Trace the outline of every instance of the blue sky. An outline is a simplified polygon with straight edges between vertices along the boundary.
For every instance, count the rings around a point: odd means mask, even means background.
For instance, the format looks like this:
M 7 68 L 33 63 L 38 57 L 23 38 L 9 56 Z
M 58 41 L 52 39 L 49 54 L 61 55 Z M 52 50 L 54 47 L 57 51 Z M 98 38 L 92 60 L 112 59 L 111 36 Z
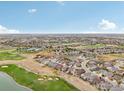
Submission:
M 54 1 L 48 2 L 49 1 L 33 2 L 22 2 L 24 1 L 19 2 L 13 1 L 15 2 L 2 2 L 1 0 L 0 5 L 0 33 L 123 33 L 124 31 L 124 1 L 120 2 L 94 2 L 77 2 L 75 1 L 71 2 L 67 1 L 63 2 L 57 1 L 59 2 Z

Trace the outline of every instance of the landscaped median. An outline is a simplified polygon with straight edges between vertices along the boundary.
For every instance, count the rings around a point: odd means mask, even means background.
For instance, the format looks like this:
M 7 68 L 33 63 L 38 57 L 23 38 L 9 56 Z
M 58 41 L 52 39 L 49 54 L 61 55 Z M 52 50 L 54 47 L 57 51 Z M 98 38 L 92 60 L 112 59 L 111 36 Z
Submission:
M 78 89 L 73 86 L 72 85 L 68 83 L 64 80 L 58 77 L 54 76 L 41 75 L 35 74 L 31 72 L 27 71 L 24 69 L 13 64 L 9 65 L 4 65 L 0 66 L 0 71 L 4 72 L 11 76 L 16 82 L 24 86 L 31 88 L 32 90 L 41 91 L 77 91 Z

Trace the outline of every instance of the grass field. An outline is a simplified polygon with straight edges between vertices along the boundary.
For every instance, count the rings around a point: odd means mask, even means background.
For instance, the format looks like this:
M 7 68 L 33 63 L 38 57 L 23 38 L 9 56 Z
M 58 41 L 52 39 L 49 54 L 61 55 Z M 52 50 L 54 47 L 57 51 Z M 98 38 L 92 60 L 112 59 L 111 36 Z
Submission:
M 20 60 L 25 58 L 23 57 L 18 54 L 17 54 L 10 52 L 4 51 L 6 52 L 0 52 L 0 60 Z
M 116 47 L 120 48 L 124 48 L 124 45 L 119 45 Z
M 20 84 L 28 87 L 32 89 L 32 90 L 41 91 L 75 91 L 79 89 L 77 89 L 62 79 L 59 78 L 54 76 L 38 75 L 31 72 L 29 72 L 13 64 L 9 65 L 5 65 L 9 67 L 4 68 L 3 69 L 1 65 L 0 67 L 0 71 L 2 71 L 8 74 L 12 77 L 13 77 L 13 78 L 16 82 Z M 55 79 L 58 78 L 58 80 Z
M 72 48 L 76 49 L 80 49 L 93 48 L 99 48 L 107 46 L 104 44 L 95 44 L 93 45 L 82 45 L 74 47 L 69 47 Z
M 96 48 L 105 47 L 107 45 L 103 44 L 93 44 L 95 45 L 90 45 L 82 46 L 85 48 Z
M 97 56 L 98 60 L 103 61 L 109 61 L 114 60 L 120 58 L 124 58 L 124 54 L 108 54 L 104 55 L 101 55 Z

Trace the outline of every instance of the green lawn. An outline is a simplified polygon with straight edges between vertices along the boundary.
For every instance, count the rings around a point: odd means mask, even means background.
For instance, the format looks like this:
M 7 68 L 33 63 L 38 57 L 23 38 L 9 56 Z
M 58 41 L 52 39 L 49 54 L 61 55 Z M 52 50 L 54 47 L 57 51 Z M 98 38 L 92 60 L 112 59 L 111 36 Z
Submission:
M 23 57 L 18 54 L 17 54 L 10 52 L 4 51 L 6 52 L 0 52 L 0 60 L 20 60 L 25 58 Z
M 106 44 L 94 44 L 92 45 L 82 45 L 74 47 L 70 47 L 72 48 L 77 49 L 81 49 L 94 48 L 101 48 L 107 46 Z
M 103 44 L 96 44 L 92 45 L 87 45 L 83 47 L 85 48 L 96 48 L 105 47 L 107 45 Z
M 9 65 L 6 65 L 9 67 L 4 68 L 3 69 L 1 65 L 0 67 L 0 71 L 2 71 L 8 74 L 12 77 L 13 77 L 16 82 L 20 84 L 28 87 L 32 89 L 32 90 L 41 91 L 75 91 L 79 89 L 77 89 L 68 83 L 64 80 L 59 78 L 59 80 L 54 79 L 59 77 L 52 76 L 38 75 L 31 72 L 29 72 L 13 64 Z M 46 77 L 47 78 L 43 80 L 39 80 L 39 78 L 44 78 L 42 77 Z M 49 78 L 52 78 L 52 80 L 47 79 Z
M 124 48 L 124 45 L 119 45 L 116 47 L 120 48 Z

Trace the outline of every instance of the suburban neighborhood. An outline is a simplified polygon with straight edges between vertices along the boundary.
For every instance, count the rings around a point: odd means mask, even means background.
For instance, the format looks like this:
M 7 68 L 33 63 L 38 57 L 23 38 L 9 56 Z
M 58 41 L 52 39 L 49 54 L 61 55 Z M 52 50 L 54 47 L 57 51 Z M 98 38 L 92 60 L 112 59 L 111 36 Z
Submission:
M 15 91 L 15 93 L 18 91 L 26 92 L 39 91 L 65 91 L 72 92 L 70 91 L 79 92 L 103 92 L 107 92 L 124 91 L 124 19 L 124 1 L 107 1 L 101 0 L 95 1 L 91 0 L 85 1 L 56 0 L 56 1 L 49 0 L 44 1 L 36 0 L 37 1 L 29 0 L 23 0 L 15 1 L 6 0 L 4 1 L 0 1 L 0 91 Z
M 30 57 L 30 53 L 32 55 L 34 63 L 38 63 L 41 68 L 47 67 L 51 68 L 57 72 L 54 75 L 60 76 L 58 75 L 62 72 L 70 76 L 79 78 L 79 79 L 88 83 L 94 87 L 99 90 L 106 91 L 120 91 L 124 90 L 124 43 L 124 39 L 116 38 L 116 40 L 115 41 L 115 36 L 111 37 L 102 37 L 98 37 L 96 34 L 96 37 L 87 37 L 84 35 L 76 35 L 78 36 L 70 35 L 62 35 L 64 36 L 58 35 L 35 35 L 34 34 L 33 39 L 31 35 L 26 35 L 22 37 L 19 36 L 21 35 L 14 35 L 10 37 L 5 35 L 5 36 L 1 37 L 0 43 L 1 45 L 1 49 L 4 48 L 2 49 L 12 50 L 17 53 L 21 55 L 22 54 L 28 54 Z M 13 41 L 15 42 L 13 44 L 12 40 Z M 41 72 L 36 72 L 39 73 Z

